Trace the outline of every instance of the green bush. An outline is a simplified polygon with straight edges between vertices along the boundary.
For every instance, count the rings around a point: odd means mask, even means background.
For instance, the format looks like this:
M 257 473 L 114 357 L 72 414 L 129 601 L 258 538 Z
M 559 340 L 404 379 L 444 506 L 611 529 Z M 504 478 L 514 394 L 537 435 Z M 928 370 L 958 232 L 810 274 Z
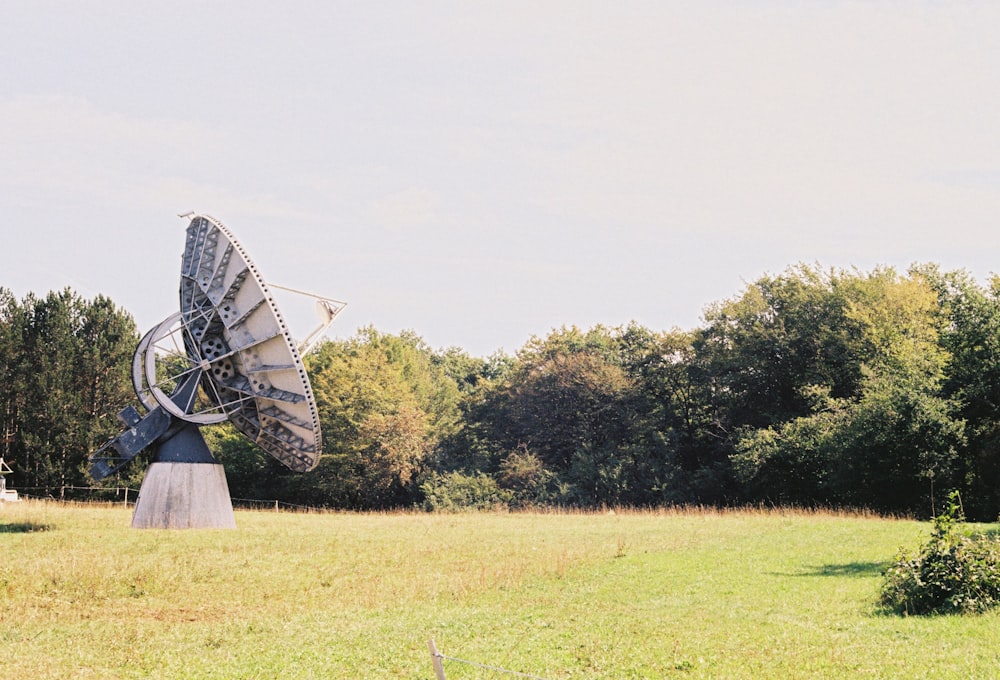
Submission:
M 934 526 L 929 540 L 918 555 L 911 557 L 903 550 L 885 573 L 880 595 L 880 604 L 888 611 L 904 615 L 913 614 L 981 613 L 1000 604 L 1000 540 L 992 536 L 980 535 L 969 536 L 959 532 L 958 525 L 964 520 L 957 494 L 953 492 L 946 511 L 934 519 Z
M 509 494 L 511 507 L 523 509 L 552 503 L 555 499 L 555 494 L 552 488 L 556 477 L 555 473 L 548 469 L 538 456 L 528 450 L 526 445 L 521 444 L 501 461 L 496 478 L 497 483 L 502 490 Z
M 508 507 L 512 499 L 512 493 L 500 488 L 492 477 L 482 473 L 468 475 L 455 471 L 441 474 L 433 473 L 419 486 L 424 496 L 423 506 L 426 511 L 454 511 L 466 509 L 492 509 L 499 506 Z

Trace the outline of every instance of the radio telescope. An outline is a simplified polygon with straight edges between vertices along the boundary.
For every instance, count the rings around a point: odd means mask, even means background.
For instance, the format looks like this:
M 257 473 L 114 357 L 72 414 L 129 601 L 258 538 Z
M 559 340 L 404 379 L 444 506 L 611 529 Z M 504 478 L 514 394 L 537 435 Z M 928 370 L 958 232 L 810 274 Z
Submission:
M 235 521 L 224 469 L 210 452 L 198 428 L 226 421 L 290 469 L 304 473 L 316 467 L 321 453 L 321 431 L 315 399 L 301 357 L 315 344 L 346 304 L 329 298 L 305 294 L 315 299 L 320 325 L 299 345 L 293 340 L 268 285 L 234 234 L 214 217 L 192 214 L 180 216 L 190 220 L 181 264 L 180 309 L 143 335 L 132 359 L 132 382 L 144 415 L 134 406 L 127 406 L 118 415 L 126 429 L 91 455 L 91 476 L 98 481 L 118 471 L 144 449 L 151 448 L 154 460 L 146 471 L 132 518 L 133 528 L 235 528 Z

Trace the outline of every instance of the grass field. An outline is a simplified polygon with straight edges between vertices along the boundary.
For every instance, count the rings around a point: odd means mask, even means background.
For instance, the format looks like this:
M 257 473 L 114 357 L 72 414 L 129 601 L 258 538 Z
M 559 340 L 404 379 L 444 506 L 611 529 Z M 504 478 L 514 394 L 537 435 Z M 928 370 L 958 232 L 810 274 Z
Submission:
M 432 637 L 443 654 L 546 678 L 920 678 L 987 678 L 1000 672 L 999 616 L 906 618 L 880 614 L 874 605 L 882 570 L 901 546 L 916 549 L 930 531 L 927 523 L 819 513 L 775 512 L 619 512 L 615 514 L 297 514 L 238 511 L 236 531 L 139 531 L 129 529 L 130 512 L 124 508 L 64 506 L 53 503 L 28 502 L 0 507 L 0 678 L 435 678 L 427 643 Z M 446 659 L 447 679 L 517 677 Z

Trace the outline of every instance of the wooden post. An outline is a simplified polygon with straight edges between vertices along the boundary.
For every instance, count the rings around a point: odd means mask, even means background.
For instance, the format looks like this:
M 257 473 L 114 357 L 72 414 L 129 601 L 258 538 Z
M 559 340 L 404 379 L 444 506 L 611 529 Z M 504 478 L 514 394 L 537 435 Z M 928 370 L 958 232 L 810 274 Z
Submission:
M 432 638 L 428 643 L 432 659 L 433 666 L 436 674 L 437 680 L 446 680 L 441 654 L 437 651 L 436 644 Z

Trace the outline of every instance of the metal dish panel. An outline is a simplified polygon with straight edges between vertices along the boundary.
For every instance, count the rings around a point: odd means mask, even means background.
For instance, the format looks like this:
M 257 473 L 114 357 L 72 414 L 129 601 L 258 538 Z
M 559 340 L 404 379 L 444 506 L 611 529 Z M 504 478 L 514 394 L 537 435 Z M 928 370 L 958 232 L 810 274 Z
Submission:
M 191 331 L 185 342 L 187 354 L 194 365 L 209 363 L 203 379 L 213 382 L 205 391 L 219 394 L 231 422 L 243 433 L 288 467 L 301 472 L 311 470 L 318 462 L 321 451 L 321 433 L 315 401 L 303 363 L 286 325 L 262 277 L 242 246 L 222 223 L 209 216 L 196 214 L 189 224 L 181 268 L 180 296 L 182 318 Z

